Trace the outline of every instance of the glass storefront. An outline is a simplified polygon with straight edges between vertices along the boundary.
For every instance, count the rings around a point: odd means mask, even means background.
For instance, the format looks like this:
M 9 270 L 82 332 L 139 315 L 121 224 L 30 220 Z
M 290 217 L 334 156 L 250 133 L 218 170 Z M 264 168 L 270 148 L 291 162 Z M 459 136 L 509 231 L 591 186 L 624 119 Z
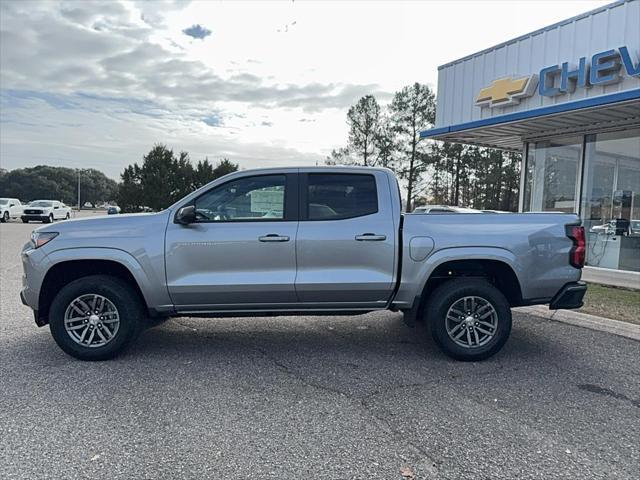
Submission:
M 525 190 L 525 198 L 524 211 L 545 211 L 574 212 L 577 195 L 579 168 L 582 153 L 583 137 L 569 137 L 540 142 L 530 145 L 528 151 Z
M 578 213 L 583 220 L 588 239 L 587 265 L 615 269 L 640 271 L 640 128 L 583 136 L 561 138 L 528 144 L 524 176 L 523 211 L 554 211 Z

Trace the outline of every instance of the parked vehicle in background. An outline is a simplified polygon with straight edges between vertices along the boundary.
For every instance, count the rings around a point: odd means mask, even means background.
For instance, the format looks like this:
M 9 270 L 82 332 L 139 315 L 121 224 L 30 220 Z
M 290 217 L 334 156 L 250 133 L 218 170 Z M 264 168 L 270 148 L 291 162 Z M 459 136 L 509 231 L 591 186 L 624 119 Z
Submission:
M 107 214 L 110 215 L 116 214 L 120 214 L 121 210 L 120 207 L 116 206 L 109 206 L 107 209 Z
M 45 223 L 50 223 L 56 220 L 70 219 L 71 208 L 58 201 L 52 200 L 37 200 L 29 203 L 24 209 L 21 218 L 24 223 L 28 223 L 30 221 L 39 221 Z
M 0 198 L 0 222 L 5 223 L 12 219 L 17 219 L 22 215 L 23 211 L 23 207 L 21 203 L 18 199 L 14 198 Z
M 76 220 L 36 229 L 22 252 L 24 279 L 21 301 L 33 309 L 37 326 L 49 325 L 54 339 L 65 352 L 83 360 L 111 359 L 132 342 L 149 317 L 279 315 L 327 313 L 351 315 L 386 309 L 404 312 L 406 322 L 424 321 L 441 350 L 459 360 L 480 360 L 497 353 L 507 341 L 511 328 L 511 307 L 547 303 L 552 309 L 580 307 L 587 286 L 579 281 L 585 253 L 584 230 L 575 214 L 553 213 L 498 215 L 472 214 L 402 215 L 398 183 L 390 169 L 360 167 L 308 167 L 239 171 L 217 179 L 159 213 L 106 216 Z
M 470 208 L 452 206 L 438 205 L 426 205 L 415 208 L 412 213 L 428 213 L 432 214 L 443 213 L 482 213 L 482 211 Z

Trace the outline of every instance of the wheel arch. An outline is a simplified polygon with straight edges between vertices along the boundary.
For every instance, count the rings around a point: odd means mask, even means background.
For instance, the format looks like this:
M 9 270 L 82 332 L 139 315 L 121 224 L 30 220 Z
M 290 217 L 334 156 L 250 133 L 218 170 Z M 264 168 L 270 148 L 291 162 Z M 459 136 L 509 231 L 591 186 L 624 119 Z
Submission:
M 506 297 L 511 307 L 523 305 L 523 298 L 522 283 L 518 275 L 519 268 L 515 256 L 507 250 L 492 248 L 480 248 L 466 249 L 456 252 L 457 249 L 446 249 L 432 255 L 423 275 L 422 280 L 417 292 L 416 299 L 419 299 L 419 304 L 414 304 L 413 308 L 417 313 L 423 310 L 431 293 L 441 284 L 452 279 L 464 277 L 485 279 L 496 286 Z
M 488 280 L 493 284 L 505 295 L 511 306 L 516 306 L 522 303 L 522 292 L 519 280 L 514 270 L 509 264 L 502 260 L 479 258 L 469 259 L 449 260 L 441 263 L 433 269 L 423 288 L 423 296 L 431 292 L 441 284 L 451 279 L 464 277 L 481 278 Z
M 51 303 L 57 294 L 63 287 L 76 279 L 91 275 L 109 275 L 117 278 L 129 284 L 140 299 L 147 314 L 153 314 L 151 307 L 153 304 L 145 287 L 149 280 L 145 277 L 141 278 L 144 273 L 133 257 L 129 258 L 112 258 L 116 256 L 110 254 L 111 258 L 98 258 L 77 252 L 71 257 L 54 252 L 48 256 L 52 263 L 44 276 L 40 287 L 38 299 L 38 316 L 37 323 L 41 326 L 48 323 L 48 316 Z M 123 251 L 121 255 L 128 255 Z

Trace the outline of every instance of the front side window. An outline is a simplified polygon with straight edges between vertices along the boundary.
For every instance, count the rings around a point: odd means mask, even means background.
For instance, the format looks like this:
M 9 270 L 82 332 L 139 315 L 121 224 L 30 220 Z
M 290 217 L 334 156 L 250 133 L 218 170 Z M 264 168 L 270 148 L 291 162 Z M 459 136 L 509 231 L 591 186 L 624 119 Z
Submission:
M 352 218 L 377 213 L 378 207 L 376 185 L 374 176 L 367 174 L 308 174 L 307 208 L 307 219 L 312 220 L 334 220 Z
M 223 184 L 212 189 L 195 200 L 196 221 L 200 222 L 235 221 L 271 221 L 284 219 L 285 191 L 286 175 L 263 175 L 243 178 Z

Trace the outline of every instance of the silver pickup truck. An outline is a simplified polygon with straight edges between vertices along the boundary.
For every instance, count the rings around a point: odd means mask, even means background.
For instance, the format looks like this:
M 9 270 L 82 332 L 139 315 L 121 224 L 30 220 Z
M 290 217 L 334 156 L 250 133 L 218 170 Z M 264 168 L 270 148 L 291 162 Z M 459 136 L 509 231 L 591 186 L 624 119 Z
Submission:
M 576 215 L 552 213 L 526 214 L 402 214 L 398 182 L 388 169 L 349 167 L 271 168 L 237 172 L 207 184 L 160 213 L 123 215 L 74 220 L 36 229 L 22 251 L 24 274 L 21 301 L 33 310 L 37 326 L 48 324 L 55 340 L 66 353 L 87 361 L 112 358 L 128 346 L 150 319 L 177 316 L 249 316 L 308 314 L 356 314 L 385 309 L 403 312 L 407 323 L 425 322 L 435 341 L 445 353 L 459 360 L 481 360 L 498 352 L 507 340 L 511 329 L 511 307 L 547 303 L 552 309 L 580 307 L 587 287 L 580 280 L 585 251 L 584 231 Z

